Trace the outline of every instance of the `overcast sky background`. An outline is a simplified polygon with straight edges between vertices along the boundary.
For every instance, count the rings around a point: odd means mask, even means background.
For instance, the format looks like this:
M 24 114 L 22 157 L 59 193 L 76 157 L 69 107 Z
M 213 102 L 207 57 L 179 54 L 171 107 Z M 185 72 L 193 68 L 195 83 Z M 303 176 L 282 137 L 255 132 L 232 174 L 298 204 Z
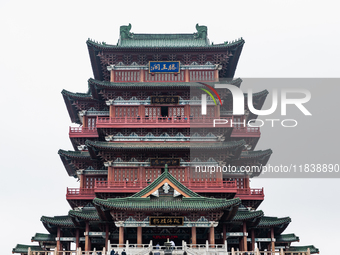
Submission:
M 68 176 L 57 153 L 59 148 L 73 150 L 68 137 L 68 130 L 71 123 L 60 92 L 64 89 L 74 92 L 87 92 L 87 79 L 93 76 L 86 44 L 87 38 L 111 44 L 117 43 L 120 25 L 132 24 L 131 33 L 194 33 L 196 23 L 208 26 L 208 36 L 211 42 L 218 43 L 243 37 L 246 42 L 234 77 L 249 78 L 294 78 L 339 77 L 340 41 L 339 28 L 340 22 L 338 1 L 156 1 L 37 1 L 12 1 L 0 0 L 1 51 L 0 64 L 2 95 L 1 102 L 2 116 L 1 127 L 0 168 L 2 175 L 0 182 L 1 220 L 0 242 L 3 254 L 10 254 L 17 243 L 30 244 L 31 237 L 37 232 L 47 233 L 40 220 L 41 216 L 66 215 L 70 208 L 65 198 L 66 187 L 78 187 L 76 180 Z M 287 179 L 259 179 L 251 181 L 252 188 L 264 186 L 266 198 L 260 207 L 268 216 L 291 216 L 292 222 L 285 233 L 294 233 L 300 237 L 300 245 L 314 244 L 324 254 L 333 254 L 339 240 L 339 209 L 340 179 L 334 178 L 302 179 L 291 178 Z M 303 159 L 325 163 L 338 163 L 339 137 L 337 128 L 339 103 L 335 88 L 339 93 L 339 82 L 334 79 L 324 92 L 314 86 L 324 86 L 320 83 L 313 86 L 311 108 L 316 112 L 308 124 L 288 133 L 283 129 L 267 132 L 264 128 L 257 149 L 271 148 L 274 152 L 270 162 L 279 163 L 281 155 L 288 163 L 290 155 L 302 155 Z M 319 95 L 325 102 L 316 101 Z M 260 85 L 255 91 L 263 90 Z M 321 120 L 328 122 L 321 126 Z

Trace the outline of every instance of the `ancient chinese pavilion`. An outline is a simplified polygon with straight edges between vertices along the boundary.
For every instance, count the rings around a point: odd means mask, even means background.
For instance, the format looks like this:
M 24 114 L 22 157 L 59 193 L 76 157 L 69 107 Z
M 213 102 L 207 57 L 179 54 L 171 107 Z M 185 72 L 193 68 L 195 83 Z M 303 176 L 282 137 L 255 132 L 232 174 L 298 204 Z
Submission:
M 225 84 L 240 87 L 243 80 L 233 78 L 244 43 L 243 39 L 217 44 L 210 43 L 207 36 L 207 27 L 196 25 L 197 32 L 190 34 L 131 34 L 131 24 L 120 27 L 120 39 L 116 45 L 87 40 L 87 44 L 94 78 L 88 79 L 88 93 L 75 93 L 63 90 L 62 94 L 72 122 L 81 126 L 70 127 L 69 135 L 74 151 L 59 150 L 59 155 L 69 176 L 79 179 L 79 187 L 67 189 L 66 198 L 72 209 L 64 215 L 51 217 L 42 216 L 41 220 L 47 230 L 48 234 L 36 233 L 31 241 L 39 242 L 37 246 L 18 245 L 13 249 L 13 253 L 27 254 L 28 250 L 35 251 L 53 250 L 57 251 L 70 250 L 71 243 L 85 251 L 108 249 L 110 244 L 125 245 L 126 241 L 139 247 L 152 241 L 162 243 L 171 238 L 179 247 L 184 241 L 194 248 L 200 244 L 228 244 L 228 250 L 254 251 L 255 247 L 264 250 L 306 251 L 308 247 L 313 254 L 319 251 L 314 246 L 302 247 L 292 246 L 291 243 L 300 240 L 295 234 L 282 234 L 292 219 L 263 216 L 263 212 L 257 209 L 264 199 L 264 188 L 250 188 L 250 179 L 261 172 L 247 174 L 241 171 L 241 167 L 265 165 L 273 152 L 269 149 L 260 151 L 255 149 L 260 136 L 259 128 L 241 125 L 257 117 L 248 111 L 248 104 L 244 115 L 233 115 L 233 96 L 227 88 L 217 88 L 216 84 Z M 269 91 L 266 90 L 253 94 L 253 105 L 260 110 Z M 226 166 L 233 167 L 237 171 L 229 172 L 219 170 Z M 223 120 L 216 124 L 215 119 Z

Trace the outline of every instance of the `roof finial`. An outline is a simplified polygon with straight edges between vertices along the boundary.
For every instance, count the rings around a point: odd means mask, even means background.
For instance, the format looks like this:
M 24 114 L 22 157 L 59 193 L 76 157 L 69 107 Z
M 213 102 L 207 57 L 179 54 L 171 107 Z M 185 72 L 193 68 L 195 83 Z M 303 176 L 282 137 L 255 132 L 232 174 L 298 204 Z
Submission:
M 164 172 L 168 172 L 168 166 L 169 165 L 165 164 Z

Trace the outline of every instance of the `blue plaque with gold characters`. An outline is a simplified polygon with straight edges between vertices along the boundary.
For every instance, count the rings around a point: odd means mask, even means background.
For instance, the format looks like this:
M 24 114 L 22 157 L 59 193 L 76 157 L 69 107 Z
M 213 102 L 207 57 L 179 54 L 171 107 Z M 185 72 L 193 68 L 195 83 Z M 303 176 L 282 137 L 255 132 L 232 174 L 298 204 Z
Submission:
M 180 73 L 180 61 L 149 61 L 149 73 Z

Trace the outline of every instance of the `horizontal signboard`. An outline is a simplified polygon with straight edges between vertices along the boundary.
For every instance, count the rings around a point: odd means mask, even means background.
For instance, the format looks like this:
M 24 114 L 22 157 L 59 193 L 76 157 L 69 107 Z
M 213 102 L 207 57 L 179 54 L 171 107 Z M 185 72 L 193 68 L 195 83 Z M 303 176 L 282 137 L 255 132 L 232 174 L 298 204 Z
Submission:
M 178 104 L 179 102 L 179 96 L 150 96 L 151 100 L 151 104 Z
M 184 224 L 184 217 L 177 217 L 165 216 L 161 217 L 151 216 L 149 218 L 149 222 L 150 226 L 183 226 Z
M 169 166 L 179 166 L 180 164 L 180 159 L 178 158 L 150 158 L 150 165 L 153 166 L 165 166 L 166 163 Z
M 180 73 L 180 62 L 178 61 L 150 61 L 149 64 L 149 73 Z

